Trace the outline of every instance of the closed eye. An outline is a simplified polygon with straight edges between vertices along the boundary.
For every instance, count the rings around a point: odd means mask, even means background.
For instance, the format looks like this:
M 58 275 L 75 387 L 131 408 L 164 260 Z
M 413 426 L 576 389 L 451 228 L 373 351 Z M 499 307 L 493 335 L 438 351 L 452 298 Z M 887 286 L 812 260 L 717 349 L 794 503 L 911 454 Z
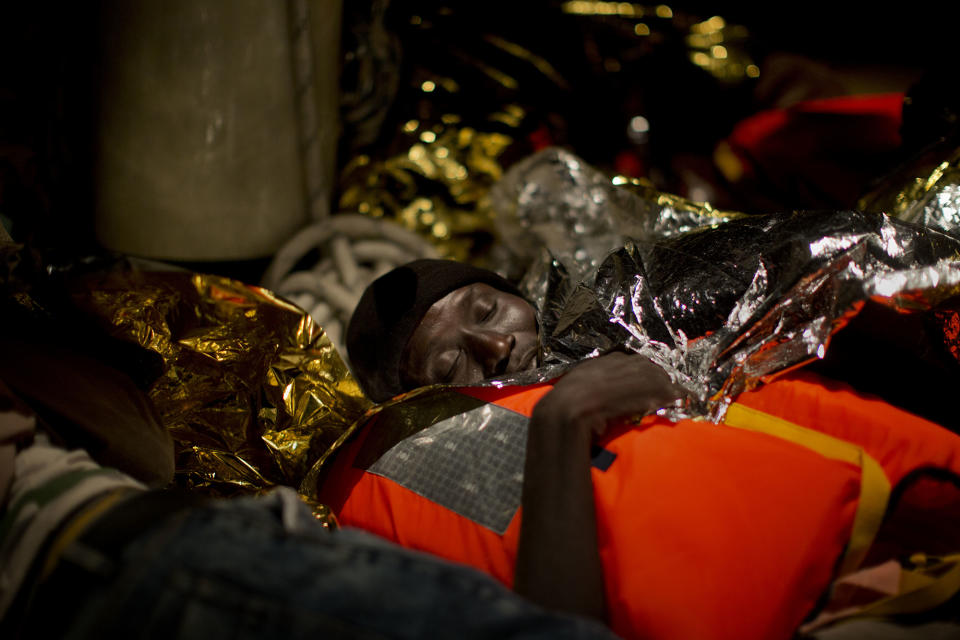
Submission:
M 488 321 L 495 315 L 497 308 L 497 303 L 498 302 L 494 301 L 483 314 L 480 321 L 484 323 Z
M 463 349 L 458 349 L 457 355 L 452 361 L 447 371 L 442 375 L 441 382 L 446 383 L 452 382 L 457 372 L 459 363 L 463 354 Z

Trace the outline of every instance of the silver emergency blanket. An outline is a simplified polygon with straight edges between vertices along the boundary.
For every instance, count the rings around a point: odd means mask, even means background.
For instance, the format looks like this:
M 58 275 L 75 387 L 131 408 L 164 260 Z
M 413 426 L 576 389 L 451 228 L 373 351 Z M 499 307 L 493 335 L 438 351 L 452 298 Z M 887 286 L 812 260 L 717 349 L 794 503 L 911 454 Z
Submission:
M 525 241 L 538 240 L 547 257 L 531 265 L 522 289 L 539 309 L 543 371 L 493 382 L 497 385 L 547 379 L 557 374 L 558 367 L 617 349 L 633 350 L 659 363 L 694 396 L 683 406 L 662 411 L 673 419 L 703 416 L 719 422 L 732 399 L 771 376 L 825 355 L 831 337 L 869 298 L 904 311 L 925 310 L 960 292 L 960 239 L 880 214 L 854 212 L 797 212 L 755 216 L 720 216 L 708 207 L 699 218 L 690 202 L 679 212 L 671 200 L 647 200 L 620 189 L 567 152 L 551 150 L 528 159 L 517 174 L 530 181 L 510 187 L 517 198 L 513 207 L 504 207 L 505 227 L 527 230 Z M 613 241 L 620 244 L 591 271 L 576 263 L 598 261 L 596 252 Z M 584 228 L 597 233 L 582 240 L 577 224 Z
M 497 214 L 495 221 L 499 239 L 515 259 L 530 264 L 545 247 L 566 269 L 570 277 L 580 279 L 594 272 L 607 255 L 623 245 L 627 238 L 666 238 L 698 228 L 717 225 L 745 214 L 717 210 L 707 203 L 697 203 L 678 196 L 659 192 L 645 182 L 620 176 L 611 179 L 571 153 L 551 147 L 515 164 L 491 190 L 490 197 Z M 513 265 L 497 264 L 496 268 L 505 272 L 514 272 Z
M 886 213 L 901 220 L 913 222 L 960 237 L 960 150 L 941 144 L 921 154 L 883 180 L 879 187 L 862 198 L 857 207 L 866 211 Z

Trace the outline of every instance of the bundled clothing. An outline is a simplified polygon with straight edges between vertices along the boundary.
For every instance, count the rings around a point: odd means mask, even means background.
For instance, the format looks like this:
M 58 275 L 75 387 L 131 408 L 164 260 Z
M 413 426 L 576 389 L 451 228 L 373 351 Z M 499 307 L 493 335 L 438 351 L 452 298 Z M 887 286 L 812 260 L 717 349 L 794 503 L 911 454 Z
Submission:
M 70 541 L 72 532 L 63 528 L 70 521 L 75 529 L 82 525 L 76 513 L 82 511 L 86 520 L 105 510 L 130 491 L 146 489 L 145 485 L 114 469 L 100 467 L 85 451 L 78 449 L 69 451 L 51 444 L 46 436 L 37 434 L 32 444 L 21 449 L 13 461 L 12 480 L 5 510 L 0 525 L 0 618 L 7 613 L 21 587 L 27 580 L 31 568 L 40 575 L 31 576 L 35 582 L 48 573 L 60 547 Z M 0 427 L 6 432 L 24 422 L 32 429 L 33 418 L 27 418 L 17 413 L 0 413 Z M 35 558 L 44 558 L 50 561 L 37 564 Z M 30 596 L 23 595 L 21 602 Z

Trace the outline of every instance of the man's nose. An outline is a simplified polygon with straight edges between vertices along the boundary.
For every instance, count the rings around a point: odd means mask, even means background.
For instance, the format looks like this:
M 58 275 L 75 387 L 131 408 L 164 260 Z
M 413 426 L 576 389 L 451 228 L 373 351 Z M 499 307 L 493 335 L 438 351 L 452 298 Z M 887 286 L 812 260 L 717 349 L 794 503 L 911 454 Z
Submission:
M 483 330 L 470 333 L 475 356 L 478 362 L 483 367 L 485 377 L 504 373 L 509 363 L 509 357 L 516 343 L 516 338 L 510 333 L 502 333 L 494 331 Z

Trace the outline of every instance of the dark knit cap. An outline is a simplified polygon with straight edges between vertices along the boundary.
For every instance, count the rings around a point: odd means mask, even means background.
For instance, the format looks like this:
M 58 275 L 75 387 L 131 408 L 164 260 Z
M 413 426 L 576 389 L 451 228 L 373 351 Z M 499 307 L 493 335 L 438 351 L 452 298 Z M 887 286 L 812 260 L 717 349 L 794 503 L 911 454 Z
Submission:
M 351 318 L 346 337 L 347 350 L 353 372 L 369 397 L 379 403 L 404 391 L 400 378 L 401 359 L 410 337 L 430 307 L 449 293 L 464 286 L 476 283 L 484 283 L 513 295 L 520 295 L 516 288 L 507 281 L 491 271 L 448 260 L 421 259 L 396 268 L 376 280 L 366 289 Z

